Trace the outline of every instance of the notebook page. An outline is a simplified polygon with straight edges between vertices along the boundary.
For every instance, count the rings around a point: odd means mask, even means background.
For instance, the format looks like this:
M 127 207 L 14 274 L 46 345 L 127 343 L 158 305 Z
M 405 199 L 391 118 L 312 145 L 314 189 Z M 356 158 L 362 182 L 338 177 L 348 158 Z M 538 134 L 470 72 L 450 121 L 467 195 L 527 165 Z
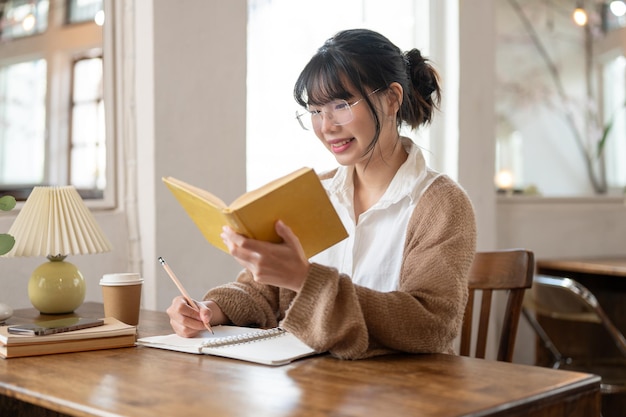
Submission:
M 206 347 L 202 348 L 202 353 L 270 365 L 283 365 L 300 358 L 314 354 L 314 350 L 290 333 L 284 332 L 276 336 L 253 340 L 246 342 L 230 345 L 224 345 L 216 347 Z
M 234 326 L 221 325 L 212 327 L 214 334 L 204 331 L 198 336 L 193 338 L 187 338 L 172 334 L 140 338 L 136 341 L 138 345 L 142 345 L 178 351 L 183 352 L 200 354 L 204 344 L 209 341 L 221 342 L 233 337 L 252 333 L 263 332 L 263 329 L 258 329 Z
M 213 327 L 214 332 L 212 336 L 207 330 L 198 337 L 192 338 L 186 338 L 173 334 L 141 338 L 137 340 L 137 345 L 196 354 L 205 354 L 230 358 L 270 365 L 282 365 L 302 357 L 312 355 L 316 352 L 293 335 L 281 329 L 269 329 L 267 330 L 224 325 Z M 223 344 L 229 341 L 242 338 L 246 340 L 238 340 L 230 344 Z M 210 344 L 218 344 L 214 347 L 206 347 Z

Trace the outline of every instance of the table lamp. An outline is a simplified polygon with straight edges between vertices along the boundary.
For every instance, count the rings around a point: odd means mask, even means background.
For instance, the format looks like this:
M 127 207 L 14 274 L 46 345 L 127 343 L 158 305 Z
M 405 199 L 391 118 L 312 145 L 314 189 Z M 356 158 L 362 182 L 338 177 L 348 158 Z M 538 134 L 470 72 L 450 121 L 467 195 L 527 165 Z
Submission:
M 34 188 L 8 232 L 15 238 L 15 247 L 4 256 L 11 257 L 46 256 L 49 260 L 35 269 L 28 283 L 28 296 L 33 306 L 42 313 L 47 314 L 71 313 L 83 303 L 85 295 L 85 280 L 76 266 L 64 260 L 69 255 L 92 254 L 110 251 L 111 245 L 78 193 L 74 186 L 65 186 L 51 187 L 42 186 Z

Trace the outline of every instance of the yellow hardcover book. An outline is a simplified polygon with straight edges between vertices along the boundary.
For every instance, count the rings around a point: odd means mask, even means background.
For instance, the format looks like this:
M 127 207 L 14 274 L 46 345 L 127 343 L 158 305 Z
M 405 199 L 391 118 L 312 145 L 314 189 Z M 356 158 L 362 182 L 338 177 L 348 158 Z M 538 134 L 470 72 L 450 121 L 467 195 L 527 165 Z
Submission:
M 281 220 L 290 227 L 299 239 L 308 258 L 346 238 L 347 232 L 332 205 L 327 194 L 314 170 L 310 168 L 302 168 L 290 174 L 275 180 L 257 189 L 244 194 L 228 205 L 211 193 L 171 177 L 163 177 L 164 182 L 209 243 L 226 252 L 228 251 L 220 236 L 223 226 L 228 225 L 240 234 L 259 240 L 279 243 L 281 239 L 275 232 L 275 222 Z

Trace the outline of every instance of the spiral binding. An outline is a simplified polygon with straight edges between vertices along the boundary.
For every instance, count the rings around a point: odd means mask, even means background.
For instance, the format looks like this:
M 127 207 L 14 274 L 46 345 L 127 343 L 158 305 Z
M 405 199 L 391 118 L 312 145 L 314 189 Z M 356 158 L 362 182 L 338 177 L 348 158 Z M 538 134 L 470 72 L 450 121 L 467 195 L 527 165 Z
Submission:
M 208 347 L 213 348 L 253 342 L 270 338 L 281 336 L 287 333 L 283 328 L 273 328 L 271 329 L 267 329 L 236 335 L 207 340 L 202 343 L 202 347 Z

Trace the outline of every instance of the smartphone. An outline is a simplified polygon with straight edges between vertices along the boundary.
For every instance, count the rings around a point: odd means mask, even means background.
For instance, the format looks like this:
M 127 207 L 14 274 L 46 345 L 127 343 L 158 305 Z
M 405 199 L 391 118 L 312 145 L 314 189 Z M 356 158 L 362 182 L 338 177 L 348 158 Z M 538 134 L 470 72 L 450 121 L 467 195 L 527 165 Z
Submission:
M 104 321 L 101 319 L 95 319 L 75 317 L 45 321 L 41 321 L 33 323 L 9 326 L 7 331 L 12 334 L 31 335 L 39 336 L 65 332 L 104 325 Z

